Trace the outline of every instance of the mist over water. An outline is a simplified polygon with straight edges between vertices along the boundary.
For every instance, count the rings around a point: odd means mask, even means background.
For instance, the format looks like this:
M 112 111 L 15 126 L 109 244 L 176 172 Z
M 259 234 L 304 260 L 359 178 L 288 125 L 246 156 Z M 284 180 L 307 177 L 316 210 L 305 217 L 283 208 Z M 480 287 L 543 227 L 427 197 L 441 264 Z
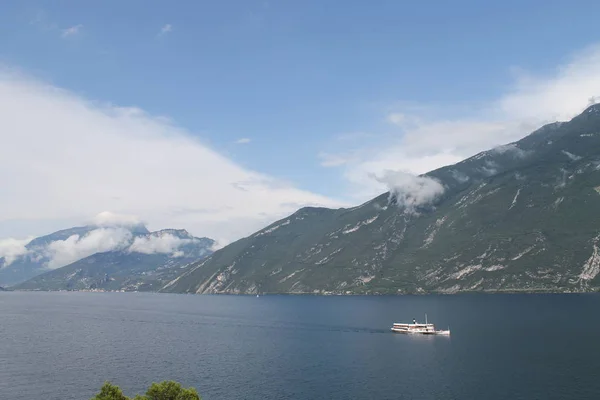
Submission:
M 600 392 L 598 338 L 600 334 L 600 295 L 492 295 L 343 297 L 291 296 L 203 296 L 131 293 L 0 293 L 0 399 L 22 400 L 36 398 L 68 400 L 90 399 L 106 379 L 120 385 L 129 396 L 143 392 L 152 381 L 172 379 L 197 388 L 203 399 L 341 399 L 362 398 L 385 399 L 532 399 L 597 398 Z M 452 337 L 412 336 L 390 333 L 392 322 L 423 320 L 425 312 L 438 329 L 451 328 Z

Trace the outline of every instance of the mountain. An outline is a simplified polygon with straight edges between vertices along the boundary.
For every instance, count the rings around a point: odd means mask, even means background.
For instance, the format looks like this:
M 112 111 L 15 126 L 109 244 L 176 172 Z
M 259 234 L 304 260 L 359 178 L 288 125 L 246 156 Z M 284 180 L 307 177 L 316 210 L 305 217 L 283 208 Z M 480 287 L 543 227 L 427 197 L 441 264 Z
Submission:
M 46 266 L 50 259 L 48 248 L 52 243 L 65 241 L 71 237 L 83 237 L 99 227 L 94 226 L 86 226 L 82 227 L 76 227 L 58 231 L 51 234 L 36 238 L 29 242 L 25 247 L 27 252 L 19 257 L 14 261 L 9 263 L 5 257 L 0 257 L 0 284 L 10 286 L 22 282 L 47 270 Z
M 576 292 L 595 291 L 600 288 L 600 105 L 593 105 L 571 121 L 546 125 L 519 141 L 478 154 L 459 163 L 416 177 L 399 174 L 385 177 L 393 190 L 360 206 L 348 209 L 304 208 L 252 235 L 226 246 L 205 260 L 194 263 L 180 277 L 161 288 L 165 292 L 194 293 L 373 293 L 452 293 L 470 291 L 545 291 Z
M 179 271 L 179 267 L 209 255 L 214 244 L 212 239 L 194 237 L 184 230 L 166 229 L 150 233 L 143 225 L 121 226 L 96 226 L 92 225 L 63 230 L 33 240 L 25 246 L 27 251 L 9 264 L 4 259 L 0 259 L 5 264 L 0 270 L 0 283 L 14 288 L 44 290 L 73 289 L 87 289 L 100 286 L 107 287 L 122 285 L 149 289 L 166 279 L 172 279 Z M 100 283 L 103 278 L 106 282 Z M 67 264 L 61 268 L 55 268 Z

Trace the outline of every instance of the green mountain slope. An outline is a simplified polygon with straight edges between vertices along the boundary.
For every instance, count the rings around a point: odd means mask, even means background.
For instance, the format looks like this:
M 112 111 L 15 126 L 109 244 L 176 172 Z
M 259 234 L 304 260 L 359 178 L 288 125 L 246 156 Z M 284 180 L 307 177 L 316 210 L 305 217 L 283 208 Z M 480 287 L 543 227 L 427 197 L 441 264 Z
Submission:
M 186 272 L 163 287 L 161 291 L 189 293 L 410 293 L 478 291 L 591 291 L 600 288 L 598 242 L 600 238 L 600 106 L 596 104 L 569 122 L 549 124 L 517 142 L 481 153 L 455 165 L 439 169 L 410 182 L 355 208 L 334 210 L 317 208 L 306 208 L 216 252 L 206 260 L 192 264 Z M 424 195 L 443 186 L 443 191 L 430 199 Z

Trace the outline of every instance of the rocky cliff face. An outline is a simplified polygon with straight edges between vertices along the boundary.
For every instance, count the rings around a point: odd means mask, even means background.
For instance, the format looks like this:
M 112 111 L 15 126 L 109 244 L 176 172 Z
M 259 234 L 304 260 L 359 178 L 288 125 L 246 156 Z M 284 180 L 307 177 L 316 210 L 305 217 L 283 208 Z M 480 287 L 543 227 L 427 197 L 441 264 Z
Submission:
M 600 238 L 600 105 L 594 105 L 569 122 L 551 124 L 541 128 L 520 141 L 484 152 L 457 164 L 439 169 L 417 178 L 402 178 L 394 189 L 356 208 L 335 210 L 318 208 L 306 208 L 216 252 L 207 259 L 192 264 L 186 272 L 163 287 L 161 291 L 191 293 L 249 293 L 266 292 L 289 293 L 453 293 L 465 291 L 591 291 L 600 288 L 600 256 L 598 250 Z

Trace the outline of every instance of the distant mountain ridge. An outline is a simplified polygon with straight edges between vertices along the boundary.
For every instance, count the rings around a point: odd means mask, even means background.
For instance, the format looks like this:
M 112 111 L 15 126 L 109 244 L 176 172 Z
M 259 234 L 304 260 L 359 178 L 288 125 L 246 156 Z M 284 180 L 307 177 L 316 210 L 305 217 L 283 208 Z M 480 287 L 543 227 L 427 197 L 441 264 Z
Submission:
M 391 176 L 397 183 L 392 190 L 360 206 L 347 209 L 305 208 L 217 251 L 205 260 L 195 262 L 180 276 L 164 286 L 160 291 L 180 293 L 373 293 L 451 293 L 475 291 L 564 292 L 584 292 L 600 290 L 600 105 L 592 105 L 571 121 L 547 124 L 521 140 L 480 153 L 456 164 L 435 170 L 420 177 Z
M 0 286 L 14 286 L 44 273 L 56 278 L 60 275 L 58 265 L 86 265 L 84 270 L 95 276 L 109 270 L 114 274 L 118 271 L 114 269 L 119 265 L 121 275 L 126 276 L 131 271 L 149 271 L 162 268 L 178 266 L 202 258 L 211 253 L 215 242 L 211 239 L 194 237 L 184 229 L 167 229 L 151 232 L 142 224 L 130 225 L 91 225 L 61 230 L 32 240 L 25 246 L 26 251 L 10 263 L 4 258 L 0 258 Z M 79 278 L 90 278 L 85 272 L 81 272 Z M 55 280 L 55 288 L 63 288 Z M 74 284 L 65 281 L 65 285 Z

